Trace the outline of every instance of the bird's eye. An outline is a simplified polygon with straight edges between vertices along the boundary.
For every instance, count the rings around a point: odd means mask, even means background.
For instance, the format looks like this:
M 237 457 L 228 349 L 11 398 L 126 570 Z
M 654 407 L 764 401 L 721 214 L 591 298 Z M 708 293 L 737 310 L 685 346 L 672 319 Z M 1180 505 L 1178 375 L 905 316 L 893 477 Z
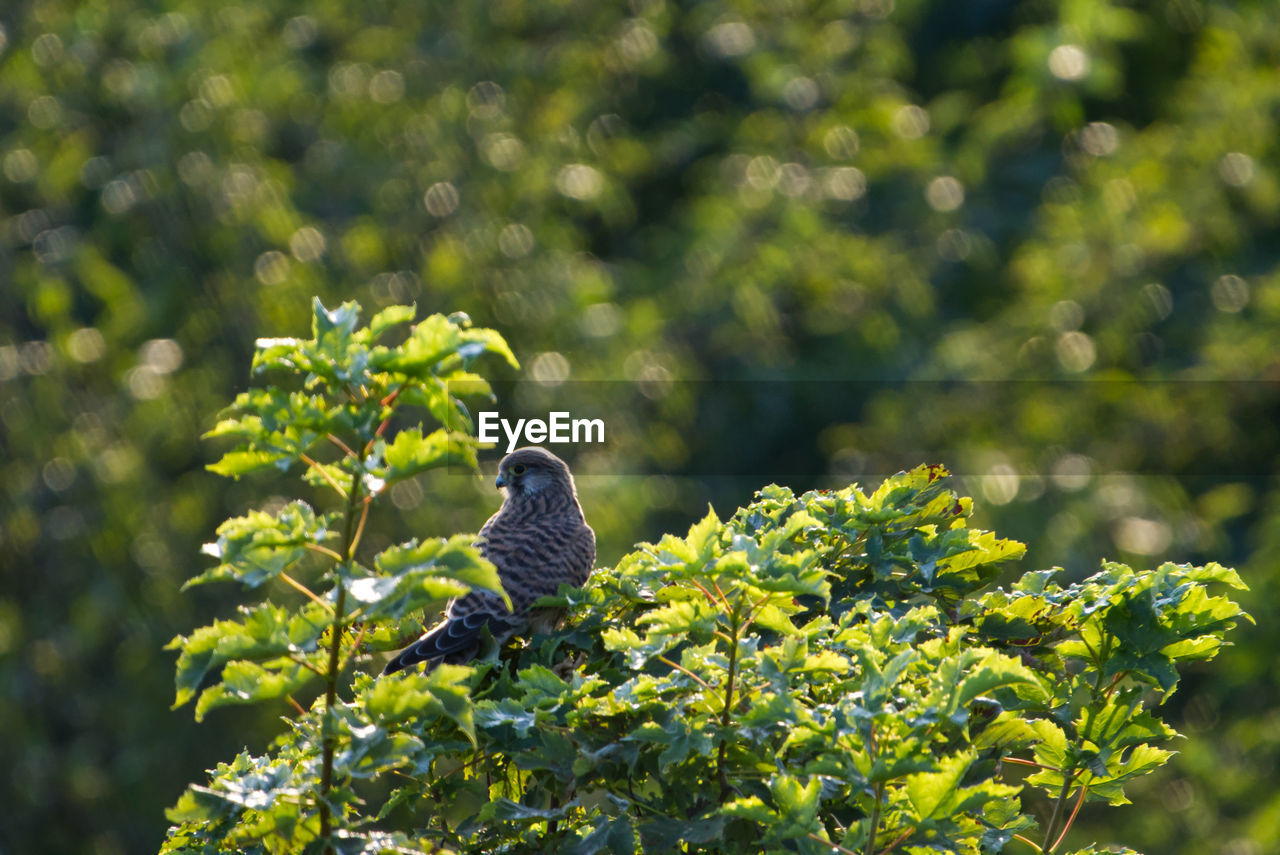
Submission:
M 509 470 L 512 475 L 519 476 L 523 475 L 526 471 L 527 467 L 522 464 L 513 464 Z

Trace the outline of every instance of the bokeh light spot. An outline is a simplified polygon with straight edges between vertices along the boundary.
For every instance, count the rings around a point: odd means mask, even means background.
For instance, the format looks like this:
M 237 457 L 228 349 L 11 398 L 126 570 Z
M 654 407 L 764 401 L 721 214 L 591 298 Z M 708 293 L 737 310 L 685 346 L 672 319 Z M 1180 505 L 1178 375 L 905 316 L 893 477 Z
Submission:
M 297 260 L 306 263 L 317 261 L 322 257 L 326 249 L 326 241 L 324 235 L 316 228 L 312 226 L 304 226 L 295 231 L 289 241 L 290 251 Z
M 1113 530 L 1113 538 L 1119 548 L 1125 551 L 1145 555 L 1155 555 L 1164 552 L 1170 545 L 1172 537 L 1169 527 L 1161 521 L 1132 517 L 1128 517 L 1118 521 Z
M 790 79 L 785 85 L 782 94 L 784 102 L 793 110 L 799 112 L 808 111 L 817 105 L 820 97 L 820 90 L 816 82 L 809 77 L 800 76 Z
M 1246 154 L 1239 152 L 1230 152 L 1220 159 L 1218 165 L 1218 172 L 1223 181 L 1231 186 L 1242 187 L 1252 182 L 1255 176 L 1255 165 L 1253 159 Z
M 1096 349 L 1092 338 L 1083 332 L 1075 331 L 1070 331 L 1062 334 L 1057 340 L 1055 346 L 1055 354 L 1060 365 L 1066 370 L 1073 373 L 1079 373 L 1088 370 L 1094 363 L 1096 359 Z
M 749 25 L 740 21 L 726 21 L 712 27 L 704 36 L 703 43 L 712 55 L 724 58 L 740 56 L 750 51 L 755 45 L 754 33 Z
M 28 106 L 28 119 L 34 127 L 44 130 L 53 128 L 61 123 L 63 115 L 61 102 L 55 97 L 50 95 L 43 95 L 34 99 Z
M 501 252 L 509 258 L 516 259 L 527 257 L 534 248 L 535 240 L 531 230 L 519 223 L 511 223 L 504 227 L 498 236 L 498 245 Z
M 1095 156 L 1107 156 L 1112 154 L 1117 150 L 1119 143 L 1119 134 L 1114 126 L 1105 122 L 1094 122 L 1085 126 L 1079 133 L 1080 146 L 1089 154 Z
M 1060 489 L 1069 492 L 1075 492 L 1087 487 L 1093 477 L 1093 464 L 1089 457 L 1079 454 L 1066 454 L 1055 460 L 1051 467 L 1050 477 L 1054 485 Z
M 315 40 L 318 34 L 318 28 L 314 19 L 305 15 L 291 18 L 285 23 L 282 34 L 282 38 L 286 46 L 294 50 L 301 50 L 311 45 Z
M 54 492 L 62 492 L 69 488 L 74 483 L 77 473 L 75 466 L 67 459 L 63 457 L 58 457 L 46 462 L 41 471 L 41 477 L 47 487 Z
M 130 394 L 137 400 L 152 400 L 159 397 L 163 393 L 166 386 L 165 377 L 146 364 L 135 367 L 125 374 L 125 384 Z
M 49 344 L 41 339 L 24 343 L 18 349 L 18 361 L 21 368 L 24 373 L 31 376 L 40 376 L 49 372 L 54 363 L 53 351 Z
M 941 212 L 948 212 L 956 210 L 964 204 L 965 198 L 964 188 L 960 181 L 950 176 L 939 176 L 931 181 L 926 189 L 925 195 L 927 203 L 935 210 Z
M 1166 319 L 1173 312 L 1173 300 L 1171 291 L 1159 282 L 1151 282 L 1143 286 L 1142 292 L 1155 319 L 1160 320 Z
M 584 334 L 597 338 L 607 337 L 615 334 L 621 327 L 622 317 L 619 308 L 613 303 L 598 303 L 588 307 L 583 313 L 580 323 Z
M 1242 277 L 1232 274 L 1226 274 L 1217 278 L 1211 287 L 1211 299 L 1216 309 L 1222 312 L 1231 314 L 1238 313 L 1246 307 L 1250 300 L 1250 291 L 1248 283 Z
M 778 190 L 784 195 L 794 198 L 803 196 L 813 184 L 808 171 L 803 165 L 796 163 L 787 163 L 782 166 L 779 172 Z
M 171 373 L 181 366 L 184 356 L 181 346 L 174 340 L 170 338 L 148 340 L 140 347 L 139 352 L 140 362 L 156 373 L 162 375 Z
M 424 201 L 427 211 L 435 217 L 442 218 L 449 216 L 455 211 L 459 203 L 459 195 L 457 189 L 448 181 L 436 183 L 429 187 L 424 196 Z
M 76 330 L 69 335 L 67 341 L 67 350 L 72 359 L 81 363 L 88 363 L 93 362 L 101 358 L 105 352 L 106 346 L 104 337 L 100 331 L 91 327 L 84 327 Z
M 856 167 L 839 167 L 827 171 L 823 178 L 823 192 L 830 198 L 842 201 L 852 201 L 862 197 L 866 193 L 867 183 L 864 173 Z
M 508 172 L 515 170 L 524 159 L 525 149 L 524 144 L 517 138 L 507 133 L 494 133 L 486 135 L 480 145 L 481 156 L 492 166 L 497 169 Z
M 1064 300 L 1056 303 L 1051 307 L 1049 315 L 1050 324 L 1060 332 L 1065 332 L 1080 329 L 1085 319 L 1085 311 L 1079 303 L 1073 300 Z
M 1012 501 L 1017 495 L 1020 483 L 1019 476 L 1012 466 L 1002 463 L 993 465 L 981 479 L 983 495 L 989 503 L 996 505 L 1005 505 Z
M 896 110 L 893 116 L 892 125 L 896 134 L 904 139 L 912 140 L 921 138 L 928 133 L 931 123 L 928 113 L 922 108 L 916 105 L 904 105 Z
M 35 177 L 39 167 L 38 161 L 33 152 L 25 148 L 18 148 L 10 152 L 4 157 L 3 170 L 6 178 L 13 183 L 23 183 Z
M 53 33 L 46 33 L 37 37 L 32 43 L 31 56 L 35 63 L 42 67 L 48 67 L 56 63 L 62 58 L 64 51 L 63 44 L 59 36 Z
M 1059 79 L 1070 82 L 1079 81 L 1087 75 L 1090 65 L 1088 55 L 1079 46 L 1072 44 L 1066 44 L 1055 47 L 1050 53 L 1047 61 L 1050 72 Z
M 851 128 L 845 125 L 838 125 L 827 131 L 823 138 L 823 146 L 827 154 L 834 159 L 851 159 L 859 152 L 860 140 L 857 133 Z
M 375 102 L 381 104 L 390 104 L 399 100 L 403 97 L 405 89 L 404 79 L 400 72 L 393 70 L 384 70 L 375 74 L 369 82 L 369 96 Z
M 602 173 L 590 166 L 581 163 L 567 165 L 560 170 L 556 179 L 556 187 L 563 195 L 580 200 L 589 200 L 598 196 L 602 191 L 604 183 Z
M 273 286 L 282 284 L 288 278 L 289 268 L 288 258 L 283 252 L 272 250 L 260 254 L 254 262 L 254 276 L 264 285 Z
M 530 365 L 530 373 L 533 380 L 538 383 L 545 386 L 557 386 L 563 384 L 570 376 L 570 365 L 567 359 L 560 353 L 552 351 L 542 353 L 536 356 Z

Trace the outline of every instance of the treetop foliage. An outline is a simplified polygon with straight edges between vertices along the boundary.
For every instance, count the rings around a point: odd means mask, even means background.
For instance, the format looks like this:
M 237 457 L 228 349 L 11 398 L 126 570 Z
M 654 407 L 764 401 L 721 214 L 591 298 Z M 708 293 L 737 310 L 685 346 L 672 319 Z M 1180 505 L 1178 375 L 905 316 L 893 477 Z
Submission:
M 221 563 L 192 582 L 237 581 L 264 601 L 171 643 L 179 651 L 176 706 L 196 699 L 197 720 L 221 705 L 288 701 L 295 713 L 265 753 L 243 752 L 188 789 L 172 810 L 164 853 L 469 851 L 607 853 L 661 851 L 830 853 L 1064 851 L 1066 836 L 1084 802 L 1127 803 L 1125 785 L 1163 765 L 1174 730 L 1160 718 L 1160 703 L 1178 687 L 1178 664 L 1215 657 L 1243 610 L 1211 587 L 1245 588 L 1234 570 L 1167 563 L 1144 573 L 1113 562 L 1085 580 L 1062 586 L 1055 570 L 1028 573 L 1010 587 L 990 587 L 1004 561 L 1023 555 L 1023 545 L 968 526 L 973 504 L 950 489 L 944 467 L 920 466 L 865 492 L 856 486 L 803 493 L 769 485 L 726 521 L 710 511 L 683 536 L 666 534 L 543 603 L 567 609 L 565 631 L 525 639 L 481 662 L 377 679 L 376 656 L 420 630 L 419 612 L 475 587 L 502 591 L 496 573 L 463 535 L 389 546 L 369 561 L 359 553 L 360 535 L 390 482 L 459 459 L 474 467 L 474 439 L 403 424 L 398 411 L 414 402 L 434 415 L 464 410 L 442 385 L 486 351 L 512 358 L 497 334 L 436 315 L 414 325 L 401 346 L 378 345 L 379 334 L 413 318 L 412 309 L 388 308 L 357 329 L 358 305 L 329 312 L 317 300 L 311 340 L 260 340 L 255 372 L 294 381 L 241 394 L 212 434 L 241 442 L 209 468 L 234 478 L 259 469 L 304 467 L 304 481 L 341 509 L 319 513 L 301 499 L 228 520 L 205 550 Z M 305 594 L 292 605 L 278 604 L 272 590 Z M 317 683 L 320 690 L 308 707 L 296 699 Z

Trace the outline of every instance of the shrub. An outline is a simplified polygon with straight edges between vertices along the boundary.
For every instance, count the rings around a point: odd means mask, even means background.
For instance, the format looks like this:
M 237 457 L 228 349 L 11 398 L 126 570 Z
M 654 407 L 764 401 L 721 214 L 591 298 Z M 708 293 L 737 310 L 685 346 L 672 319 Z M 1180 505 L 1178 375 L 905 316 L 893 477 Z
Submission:
M 855 487 L 801 494 L 771 485 L 725 522 L 710 512 L 683 537 L 667 535 L 554 598 L 570 612 L 565 631 L 512 644 L 490 661 L 375 680 L 377 652 L 394 648 L 419 629 L 415 614 L 475 586 L 500 591 L 495 571 L 462 536 L 397 544 L 363 564 L 356 556 L 366 517 L 390 484 L 450 461 L 475 467 L 475 441 L 465 434 L 411 427 L 385 437 L 401 407 L 420 405 L 445 425 L 466 425 L 467 415 L 449 382 L 486 390 L 467 363 L 486 351 L 514 359 L 497 333 L 435 315 L 418 324 L 398 348 L 375 343 L 394 325 L 413 319 L 410 307 L 387 309 L 358 331 L 354 303 L 330 313 L 317 303 L 312 340 L 260 341 L 254 370 L 298 374 L 300 391 L 271 386 L 243 394 L 212 434 L 241 440 L 213 469 L 228 476 L 302 463 L 307 483 L 336 493 L 341 510 L 318 512 L 301 500 L 227 521 L 207 550 L 221 563 L 192 581 L 236 580 L 255 590 L 275 578 L 307 594 L 292 610 L 268 601 L 177 640 L 179 705 L 197 696 L 196 718 L 222 704 L 292 699 L 295 715 L 266 754 L 241 754 L 182 795 L 163 852 L 649 852 L 952 853 L 1063 851 L 1067 832 L 1085 801 L 1124 804 L 1126 783 L 1163 765 L 1174 730 L 1159 718 L 1160 705 L 1178 686 L 1178 663 L 1212 658 L 1243 611 L 1208 585 L 1245 586 L 1229 568 L 1167 564 L 1142 572 L 1112 562 L 1084 581 L 1063 585 L 1054 570 L 1029 572 L 1009 588 L 991 587 L 1004 562 L 1022 555 L 1022 545 L 967 526 L 972 502 L 950 491 L 943 468 L 929 465 L 892 477 L 870 494 Z M 294 699 L 308 684 L 321 688 L 309 709 Z

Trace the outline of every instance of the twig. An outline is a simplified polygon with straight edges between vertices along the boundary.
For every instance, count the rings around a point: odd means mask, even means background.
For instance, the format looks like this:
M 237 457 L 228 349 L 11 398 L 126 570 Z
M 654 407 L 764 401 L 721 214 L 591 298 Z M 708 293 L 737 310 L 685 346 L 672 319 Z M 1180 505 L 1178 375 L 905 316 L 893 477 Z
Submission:
M 657 658 L 665 664 L 685 674 L 694 680 L 705 689 L 711 691 L 711 686 L 695 673 L 687 668 L 675 662 L 664 655 L 659 655 Z
M 291 661 L 311 671 L 318 676 L 325 677 L 324 672 L 302 658 L 300 658 L 293 654 L 290 654 L 286 657 Z
M 902 843 L 906 841 L 914 833 L 914 829 L 908 829 L 886 847 L 880 851 L 879 855 L 886 855 Z
M 1002 758 L 999 762 L 1025 766 L 1042 770 L 1057 772 L 1062 771 L 1055 767 L 1043 765 L 1036 762 L 1014 757 L 1007 756 Z
M 826 847 L 829 847 L 842 855 L 860 855 L 856 851 L 851 850 L 831 841 L 812 833 L 808 833 L 807 837 L 822 844 Z
M 322 606 L 331 614 L 333 613 L 333 607 L 327 602 L 312 591 L 308 587 L 294 579 L 286 573 L 279 573 L 279 578 L 287 584 L 302 593 L 314 602 Z
M 1053 811 L 1046 827 L 1045 838 L 1041 848 L 1045 852 L 1051 852 L 1050 842 L 1063 806 L 1069 794 L 1071 785 L 1076 775 L 1072 774 L 1064 776 L 1064 782 L 1058 798 L 1055 802 Z
M 372 501 L 373 496 L 366 496 L 363 501 L 363 507 L 360 518 L 351 547 L 351 553 L 354 554 L 361 540 L 369 513 L 369 509 Z
M 354 458 L 359 456 L 338 437 L 331 433 L 326 434 L 326 439 L 335 445 L 347 455 Z
M 342 559 L 340 554 L 333 550 L 320 544 L 312 543 L 308 543 L 303 546 L 308 550 L 324 556 L 336 562 L 341 562 Z
M 344 498 L 348 498 L 347 492 L 326 470 L 323 466 L 315 460 L 304 453 L 300 455 L 300 459 L 310 467 L 316 470 L 329 485 Z
M 1061 833 L 1051 848 L 1050 852 L 1056 850 L 1061 844 L 1069 831 L 1083 804 L 1087 793 L 1087 788 L 1083 783 L 1080 788 L 1080 794 L 1077 799 L 1076 804 Z
M 1039 846 L 1029 839 L 1024 836 L 1014 833 L 1011 838 L 1020 841 L 1026 844 L 1038 852 L 1043 852 L 1040 846 Z

